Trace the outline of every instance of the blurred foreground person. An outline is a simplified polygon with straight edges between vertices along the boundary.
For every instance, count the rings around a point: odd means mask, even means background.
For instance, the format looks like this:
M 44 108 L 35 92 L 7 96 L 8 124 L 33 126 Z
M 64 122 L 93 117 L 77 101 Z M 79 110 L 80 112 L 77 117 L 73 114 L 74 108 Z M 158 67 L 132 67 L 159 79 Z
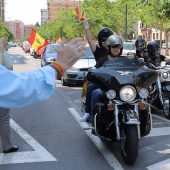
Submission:
M 48 99 L 53 93 L 55 89 L 55 84 L 56 76 L 60 76 L 61 77 L 67 69 L 71 67 L 78 59 L 85 55 L 85 43 L 83 42 L 83 38 L 77 37 L 78 38 L 73 38 L 67 45 L 63 45 L 66 43 L 66 39 L 64 37 L 61 42 L 60 47 L 57 51 L 57 60 L 56 62 L 52 62 L 51 65 L 46 66 L 33 71 L 20 73 L 16 73 L 11 71 L 2 66 L 0 66 L 0 78 L 4 81 L 0 81 L 0 86 L 2 90 L 0 92 L 0 107 L 11 108 L 22 107 Z M 2 39 L 0 39 L 0 63 L 2 63 L 2 57 L 4 49 L 4 44 Z
M 10 118 L 10 108 L 4 108 L 0 107 L 0 132 L 1 140 L 2 144 L 3 152 L 4 153 L 16 152 L 17 151 L 19 147 L 18 146 L 14 146 L 12 145 L 11 136 Z M 8 69 L 9 70 L 13 70 L 13 64 L 6 50 L 9 48 L 7 48 L 8 42 L 8 38 L 5 38 L 4 41 L 4 50 L 2 58 L 2 63 L 0 63 L 2 65 Z M 2 79 L 1 81 L 3 81 Z

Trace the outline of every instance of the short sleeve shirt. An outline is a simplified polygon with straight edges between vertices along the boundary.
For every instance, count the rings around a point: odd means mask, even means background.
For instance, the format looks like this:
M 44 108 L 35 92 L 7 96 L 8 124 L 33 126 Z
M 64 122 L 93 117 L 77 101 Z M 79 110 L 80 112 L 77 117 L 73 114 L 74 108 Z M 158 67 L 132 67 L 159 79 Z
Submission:
M 95 58 L 96 62 L 103 57 L 107 55 L 107 49 L 101 48 L 98 46 L 96 46 L 96 51 L 93 53 Z

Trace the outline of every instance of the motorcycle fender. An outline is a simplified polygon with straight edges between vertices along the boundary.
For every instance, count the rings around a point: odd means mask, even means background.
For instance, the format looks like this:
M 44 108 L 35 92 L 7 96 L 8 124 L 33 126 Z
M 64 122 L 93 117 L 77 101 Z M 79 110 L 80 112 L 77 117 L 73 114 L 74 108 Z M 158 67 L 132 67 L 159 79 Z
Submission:
M 165 86 L 163 87 L 163 91 L 167 91 L 170 92 L 170 85 Z
M 139 125 L 140 123 L 138 120 L 135 116 L 132 117 L 128 114 L 126 114 L 126 121 L 124 121 L 124 124 L 129 125 Z

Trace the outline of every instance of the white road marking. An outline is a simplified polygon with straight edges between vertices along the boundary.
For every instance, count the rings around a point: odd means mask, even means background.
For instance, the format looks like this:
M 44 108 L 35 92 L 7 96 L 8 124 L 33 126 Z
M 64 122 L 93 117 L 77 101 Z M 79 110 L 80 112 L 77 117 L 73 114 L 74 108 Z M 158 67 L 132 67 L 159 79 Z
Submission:
M 161 120 L 163 120 L 170 123 L 170 120 L 169 120 L 164 117 L 162 117 L 158 115 L 152 114 L 152 116 Z
M 168 160 L 165 160 L 161 162 L 159 162 L 150 166 L 146 167 L 148 170 L 170 170 L 170 162 L 169 164 L 170 160 L 170 159 L 166 159 Z
M 120 163 L 119 162 L 116 158 L 103 143 L 98 137 L 91 134 L 91 131 L 86 130 L 85 133 L 86 131 L 86 133 L 96 146 L 100 151 L 105 158 L 112 168 L 114 168 L 114 170 L 124 170 Z M 74 108 L 68 108 L 69 112 L 70 111 L 77 121 L 82 128 L 87 128 L 89 127 L 87 123 L 85 122 L 81 122 L 79 121 L 81 117 L 80 116 Z
M 163 127 L 159 128 L 153 128 L 150 133 L 150 134 L 145 137 L 154 137 L 159 136 L 170 135 L 170 127 Z
M 54 157 L 42 146 L 31 136 L 23 129 L 13 120 L 12 119 L 10 120 L 11 128 L 12 128 L 30 145 L 34 150 L 35 151 L 17 152 L 6 154 L 1 153 L 0 156 L 0 165 L 2 164 L 6 164 L 23 163 L 39 162 L 56 161 L 58 160 Z

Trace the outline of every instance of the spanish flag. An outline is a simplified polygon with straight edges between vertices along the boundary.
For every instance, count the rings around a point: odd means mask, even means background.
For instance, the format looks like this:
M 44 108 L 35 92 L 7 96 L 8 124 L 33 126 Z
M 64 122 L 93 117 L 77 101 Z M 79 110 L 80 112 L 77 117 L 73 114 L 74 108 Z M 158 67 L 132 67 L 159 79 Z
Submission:
M 28 40 L 28 41 L 34 49 L 36 51 L 40 51 L 38 50 L 45 46 L 49 44 L 45 39 L 41 36 L 32 28 L 30 36 Z
M 80 14 L 79 11 L 79 7 L 76 7 L 73 12 L 74 15 L 79 15 Z
M 61 40 L 60 36 L 58 36 L 57 35 L 56 40 L 59 44 L 61 41 Z
M 79 20 L 82 21 L 84 21 L 85 17 L 85 12 L 83 11 L 80 16 Z

